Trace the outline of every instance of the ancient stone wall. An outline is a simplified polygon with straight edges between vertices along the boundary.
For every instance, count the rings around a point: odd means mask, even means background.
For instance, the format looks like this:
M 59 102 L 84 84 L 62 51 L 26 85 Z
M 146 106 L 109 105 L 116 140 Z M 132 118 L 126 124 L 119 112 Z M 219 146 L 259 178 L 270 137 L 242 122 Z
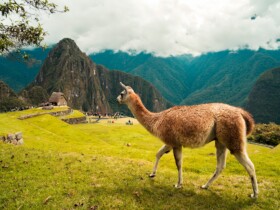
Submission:
M 87 123 L 86 117 L 84 116 L 85 117 L 71 118 L 67 119 L 63 119 L 61 120 L 69 124 L 76 124 Z
M 16 145 L 21 145 L 25 142 L 23 140 L 23 136 L 22 132 L 18 132 L 14 133 L 10 133 L 6 135 L 0 136 L 0 140 L 1 140 L 5 143 L 10 143 Z
M 72 111 L 72 109 L 70 108 L 64 111 L 53 112 L 45 113 L 40 113 L 25 115 L 19 117 L 18 119 L 22 120 L 34 117 L 43 115 L 48 114 L 52 115 L 53 116 L 64 116 L 70 114 Z

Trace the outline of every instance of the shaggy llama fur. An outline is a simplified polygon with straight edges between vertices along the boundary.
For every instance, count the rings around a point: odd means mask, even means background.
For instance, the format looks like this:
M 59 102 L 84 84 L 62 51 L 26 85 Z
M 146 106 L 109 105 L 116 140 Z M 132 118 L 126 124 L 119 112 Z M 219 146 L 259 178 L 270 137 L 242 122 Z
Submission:
M 194 148 L 201 147 L 210 142 L 215 140 L 217 162 L 217 166 L 213 175 L 206 184 L 201 187 L 206 190 L 219 175 L 226 166 L 226 151 L 229 150 L 244 167 L 247 171 L 251 180 L 253 192 L 250 197 L 257 198 L 258 194 L 258 187 L 254 165 L 248 156 L 246 148 L 247 135 L 251 133 L 254 127 L 254 121 L 250 114 L 242 109 L 225 104 L 219 103 L 213 103 L 190 106 L 176 106 L 158 113 L 153 113 L 146 109 L 138 95 L 134 92 L 132 88 L 121 83 L 124 90 L 117 98 L 118 102 L 122 104 L 126 104 L 132 113 L 136 118 L 149 132 L 162 140 L 165 144 L 158 152 L 156 156 L 156 161 L 150 177 L 154 177 L 156 174 L 158 163 L 163 154 L 167 153 L 172 150 L 174 155 L 175 160 L 178 171 L 178 181 L 175 187 L 180 188 L 183 182 L 182 177 L 182 147 L 187 147 Z

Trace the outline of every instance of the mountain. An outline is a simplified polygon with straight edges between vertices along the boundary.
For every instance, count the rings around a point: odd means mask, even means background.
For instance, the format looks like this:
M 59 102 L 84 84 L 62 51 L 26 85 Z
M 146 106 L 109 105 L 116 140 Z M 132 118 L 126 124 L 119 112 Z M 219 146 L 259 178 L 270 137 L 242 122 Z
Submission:
M 261 73 L 267 70 L 280 65 L 280 51 L 273 51 L 261 50 L 257 51 L 245 50 L 240 50 L 236 52 L 225 51 L 206 54 L 193 59 L 188 68 L 192 69 L 191 84 L 191 93 L 180 103 L 185 104 L 196 104 L 210 102 L 222 102 L 239 106 L 243 106 L 255 82 Z
M 88 56 L 96 63 L 104 66 L 104 68 L 113 69 L 141 77 L 153 84 L 165 98 L 175 104 L 196 104 L 210 102 L 222 102 L 240 106 L 244 106 L 246 100 L 254 84 L 259 76 L 266 70 L 280 66 L 280 50 L 268 50 L 260 49 L 256 51 L 249 50 L 225 51 L 208 53 L 195 57 L 188 55 L 165 57 L 158 57 L 152 54 L 146 53 L 134 53 L 116 52 L 108 50 Z M 12 81 L 23 86 L 29 82 L 33 81 L 35 77 L 13 76 L 18 73 L 26 72 L 30 72 L 28 69 L 21 67 L 17 70 L 16 65 L 11 62 L 7 65 L 8 61 L 4 59 L 0 66 L 4 64 L 6 70 L 0 69 L 0 78 L 12 87 Z M 34 52 L 35 58 L 40 57 L 39 52 Z M 10 73 L 10 69 L 14 69 L 14 73 Z M 39 63 L 36 70 L 39 71 Z M 40 55 L 43 59 L 43 54 Z
M 147 60 L 148 61 L 129 72 L 132 74 L 137 75 L 149 81 L 154 84 L 157 89 L 162 93 L 164 97 L 176 104 L 179 104 L 186 96 L 189 93 L 190 89 L 184 67 L 181 63 L 177 62 L 175 58 L 171 58 L 167 59 L 154 57 Z
M 3 100 L 4 98 L 11 97 L 15 97 L 17 96 L 15 92 L 4 82 L 0 80 L 0 100 Z
M 266 123 L 272 122 L 280 124 L 280 115 L 279 111 L 280 103 L 280 67 L 263 72 L 254 85 L 252 91 L 251 91 L 247 101 L 246 108 L 252 113 L 254 117 L 257 122 Z
M 12 110 L 11 109 L 23 107 L 26 105 L 23 101 L 19 99 L 17 95 L 7 84 L 0 80 L 0 112 L 4 112 Z
M 150 82 L 154 84 L 164 97 L 173 103 L 178 104 L 186 97 L 190 88 L 189 87 L 187 81 L 186 65 L 189 61 L 189 56 L 181 56 L 164 58 L 162 57 L 156 57 L 151 54 L 142 53 L 136 54 L 129 54 L 121 51 L 115 52 L 108 50 L 101 53 L 93 54 L 89 55 L 92 60 L 97 63 L 105 66 L 110 69 L 117 69 L 121 71 L 128 72 L 131 74 L 139 76 Z
M 99 53 L 94 54 L 90 54 L 89 56 L 95 63 L 100 64 L 106 64 L 105 66 L 109 69 L 114 70 L 112 69 L 117 69 L 125 72 L 129 72 L 146 62 L 148 59 L 153 57 L 153 55 L 149 53 L 145 53 L 143 52 L 138 54 L 128 53 L 120 51 L 115 52 L 111 50 L 106 50 Z
M 196 104 L 210 102 L 223 102 L 239 106 L 243 106 L 253 85 L 261 73 L 266 70 L 280 65 L 280 50 L 267 50 L 261 49 L 257 51 L 247 50 L 239 50 L 234 52 L 230 51 L 224 51 L 204 54 L 200 56 L 194 57 L 187 55 L 163 58 L 148 54 L 141 53 L 138 55 L 119 52 L 105 51 L 100 53 L 89 55 L 94 61 L 107 67 L 114 68 L 140 76 L 154 84 L 156 88 L 160 91 L 165 98 L 176 104 Z
M 15 54 L 12 53 L 5 57 L 0 57 L 0 80 L 2 80 L 12 88 L 15 92 L 19 92 L 20 90 L 24 88 L 31 82 L 32 82 L 40 69 L 50 49 L 43 50 L 38 48 L 31 50 L 25 50 L 25 51 L 29 56 L 30 54 L 30 59 L 25 61 L 21 59 L 19 55 Z
M 86 54 L 81 51 L 73 40 L 67 38 L 62 40 L 51 50 L 35 80 L 24 90 L 28 93 L 35 87 L 42 87 L 49 95 L 53 92 L 63 92 L 69 105 L 74 108 L 86 111 L 109 113 L 117 111 L 122 111 L 126 113 L 129 113 L 125 106 L 117 106 L 116 98 L 122 90 L 119 82 L 121 81 L 127 85 L 132 86 L 137 94 L 138 92 L 147 108 L 153 111 L 159 111 L 171 106 L 151 84 L 141 78 L 119 71 L 111 71 L 100 65 L 96 65 Z

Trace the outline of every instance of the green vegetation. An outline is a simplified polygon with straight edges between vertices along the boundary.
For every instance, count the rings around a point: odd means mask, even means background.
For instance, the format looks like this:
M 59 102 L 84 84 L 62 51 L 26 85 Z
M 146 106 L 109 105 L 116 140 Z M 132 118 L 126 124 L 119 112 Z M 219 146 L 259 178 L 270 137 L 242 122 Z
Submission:
M 127 85 L 131 85 L 141 96 L 143 102 L 148 109 L 154 111 L 159 111 L 165 109 L 171 105 L 170 103 L 166 101 L 154 87 L 153 85 L 142 79 L 142 78 L 118 71 L 110 71 L 100 65 L 95 65 L 85 53 L 83 53 L 72 39 L 66 38 L 60 41 L 50 52 L 43 65 L 39 73 L 33 82 L 22 92 L 24 97 L 28 97 L 38 102 L 42 101 L 47 94 L 49 95 L 58 90 L 64 93 L 64 95 L 67 100 L 67 104 L 75 109 L 83 109 L 83 111 L 103 114 L 107 113 L 122 112 L 128 114 L 129 112 L 126 106 L 119 107 L 116 101 L 116 97 L 122 90 L 119 81 L 125 81 Z M 44 89 L 47 91 L 44 95 Z M 77 87 L 79 91 L 77 93 Z M 35 86 L 40 86 L 40 88 Z
M 52 112 L 55 112 L 64 111 L 68 109 L 68 107 L 56 107 L 52 110 L 42 110 L 42 108 L 34 108 L 22 111 L 13 112 L 1 113 L 0 116 L 0 135 L 4 135 L 10 133 L 14 133 L 21 130 L 24 131 L 25 127 L 27 121 L 24 120 L 20 120 L 17 118 L 29 116 L 33 116 L 45 114 Z M 27 123 L 27 127 L 30 129 L 31 129 L 28 124 Z M 35 119 L 37 118 L 32 118 Z
M 4 112 L 11 111 L 13 109 L 19 108 L 27 106 L 27 104 L 23 101 L 19 99 L 16 97 L 8 97 L 6 98 L 2 98 L 0 102 L 0 112 Z
M 0 112 L 5 112 L 13 110 L 11 109 L 22 108 L 26 106 L 26 103 L 18 98 L 17 96 L 12 89 L 8 88 L 10 87 L 2 81 L 0 79 Z
M 114 123 L 103 122 L 92 124 L 70 125 L 50 115 L 43 115 L 19 121 L 17 117 L 26 114 L 38 113 L 36 109 L 26 111 L 0 114 L 0 134 L 22 131 L 25 143 L 21 146 L 15 146 L 0 142 L 0 209 L 124 209 L 276 209 L 280 208 L 279 193 L 280 189 L 279 170 L 280 153 L 279 146 L 273 149 L 252 145 L 248 145 L 249 154 L 256 167 L 258 177 L 260 194 L 258 200 L 252 200 L 247 195 L 251 193 L 251 185 L 247 174 L 241 165 L 236 161 L 232 155 L 228 155 L 226 168 L 218 180 L 213 184 L 209 190 L 203 190 L 199 187 L 205 183 L 214 171 L 216 162 L 214 144 L 212 143 L 201 149 L 184 149 L 184 161 L 183 168 L 185 181 L 183 189 L 175 189 L 172 185 L 177 181 L 177 173 L 172 154 L 165 155 L 161 160 L 157 177 L 150 180 L 147 175 L 151 172 L 156 152 L 162 144 L 159 140 L 152 136 L 140 125 L 126 126 L 118 120 Z
M 280 50 L 268 50 L 260 49 L 257 51 L 245 50 L 247 49 L 234 52 L 224 51 L 203 54 L 199 56 L 195 57 L 188 55 L 163 58 L 147 54 L 130 55 L 123 52 L 118 52 L 106 51 L 96 54 L 90 56 L 94 62 L 101 64 L 111 69 L 118 69 L 141 77 L 152 83 L 166 99 L 176 104 L 196 104 L 210 102 L 222 102 L 240 106 L 244 105 L 246 99 L 259 75 L 266 70 L 280 66 Z
M 68 119 L 75 118 L 84 117 L 85 116 L 83 112 L 82 114 L 82 112 L 77 110 L 73 110 L 73 112 L 68 115 L 64 116 L 61 116 L 60 119 Z
M 259 77 L 254 86 L 248 98 L 247 102 L 246 107 L 253 115 L 256 121 L 260 123 L 268 123 L 272 122 L 280 124 L 280 114 L 277 110 L 279 109 L 280 103 L 280 68 L 276 68 L 266 71 Z
M 25 98 L 28 102 L 30 104 L 37 106 L 41 105 L 40 104 L 48 102 L 49 96 L 46 90 L 44 89 L 40 86 L 34 86 L 28 91 L 23 90 L 20 95 Z
M 280 66 L 280 50 L 269 50 L 259 49 L 258 51 L 244 50 L 240 50 L 235 52 L 223 51 L 205 54 L 195 57 L 189 55 L 166 57 L 168 58 L 157 57 L 151 54 L 139 53 L 141 54 L 130 54 L 123 52 L 104 51 L 90 56 L 94 63 L 101 64 L 110 69 L 117 69 L 135 75 L 137 75 L 153 84 L 167 100 L 175 104 L 193 104 L 209 102 L 224 102 L 239 106 L 243 106 L 255 82 L 262 73 L 269 69 Z M 35 66 L 30 69 L 30 65 L 23 65 L 18 62 L 12 62 L 0 56 L 0 77 L 11 87 L 16 91 L 33 81 L 48 53 L 50 50 L 48 47 L 47 51 L 37 50 L 27 52 L 33 57 L 37 59 L 33 62 Z M 16 71 L 20 68 L 23 71 Z M 110 82 L 115 82 L 115 78 Z
M 16 49 L 17 50 L 23 47 L 31 45 L 40 46 L 44 38 L 48 33 L 42 28 L 40 15 L 43 11 L 48 14 L 51 14 L 59 12 L 66 12 L 69 10 L 65 5 L 64 10 L 59 9 L 57 5 L 47 0 L 33 0 L 31 1 L 27 0 L 23 1 L 17 0 L 9 1 L 4 1 L 0 3 L 0 13 L 1 17 L 0 28 L 0 55 L 10 52 Z M 25 53 L 22 58 L 29 58 Z M 37 25 L 34 24 L 37 23 Z
M 24 61 L 25 62 L 20 62 L 14 58 L 11 54 L 7 55 L 6 57 L 0 56 L 0 78 L 3 80 L 17 93 L 24 88 L 30 83 L 32 82 L 38 73 L 42 65 L 50 50 L 49 48 L 43 50 L 39 48 L 37 48 L 33 50 L 25 50 L 25 51 L 30 57 L 29 59 Z
M 259 143 L 266 144 L 274 146 L 277 146 L 280 142 L 280 126 L 274 123 L 269 123 L 271 124 L 257 124 L 255 129 L 251 136 L 248 139 L 254 142 Z

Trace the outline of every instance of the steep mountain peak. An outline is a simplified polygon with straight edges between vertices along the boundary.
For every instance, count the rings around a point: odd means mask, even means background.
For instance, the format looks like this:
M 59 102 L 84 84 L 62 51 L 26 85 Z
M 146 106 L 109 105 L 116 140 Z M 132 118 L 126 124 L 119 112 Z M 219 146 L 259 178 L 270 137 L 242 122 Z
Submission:
M 73 40 L 69 38 L 65 38 L 61 40 L 60 40 L 58 44 L 57 43 L 57 47 L 59 47 L 61 49 L 76 49 L 80 51 L 79 47 L 77 45 L 74 40 Z
M 109 113 L 117 111 L 122 111 L 123 109 L 118 107 L 115 99 L 121 90 L 119 83 L 121 81 L 131 84 L 140 95 L 143 94 L 143 102 L 153 111 L 159 111 L 164 109 L 170 105 L 159 93 L 152 85 L 140 78 L 118 71 L 110 71 L 103 67 L 95 64 L 93 62 L 86 54 L 81 51 L 73 40 L 67 38 L 60 41 L 50 52 L 35 80 L 27 89 L 27 91 L 31 91 L 33 86 L 40 86 L 47 91 L 49 95 L 53 92 L 63 92 L 66 98 L 68 103 L 71 107 L 87 111 L 106 113 Z
M 82 72 L 91 69 L 94 65 L 92 61 L 87 57 L 85 53 L 82 52 L 73 40 L 68 38 L 64 38 L 51 50 L 34 82 L 44 86 L 50 86 L 47 84 L 57 82 L 58 84 L 57 78 L 62 80 L 79 79 L 79 77 L 74 77 L 79 75 Z M 59 89 L 55 91 L 61 91 Z M 59 88 L 61 87 L 56 87 Z
M 77 46 L 75 42 L 75 41 L 70 38 L 66 38 L 68 37 L 64 38 L 61 40 L 60 40 L 58 44 L 60 44 L 67 43 L 65 44 L 69 43 L 67 44 L 73 44 Z
M 54 59 L 54 58 L 59 59 L 67 58 L 68 59 L 69 57 L 79 55 L 86 56 L 79 48 L 73 40 L 69 38 L 64 38 L 53 48 L 49 55 L 50 56 Z

